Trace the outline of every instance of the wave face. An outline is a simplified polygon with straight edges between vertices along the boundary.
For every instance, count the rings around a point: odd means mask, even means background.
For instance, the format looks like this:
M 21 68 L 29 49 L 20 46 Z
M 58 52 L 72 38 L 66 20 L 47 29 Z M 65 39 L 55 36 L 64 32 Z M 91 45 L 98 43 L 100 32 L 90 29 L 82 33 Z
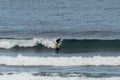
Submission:
M 69 39 L 65 39 L 63 40 L 62 40 L 59 51 L 61 53 L 73 53 L 88 52 L 113 52 L 111 51 L 115 52 L 115 51 L 119 52 L 120 50 L 120 40 L 98 40 L 90 39 L 86 40 L 82 39 L 84 40 Z M 25 50 L 30 51 L 47 52 L 51 53 L 49 52 L 54 52 L 54 50 L 56 47 L 56 39 L 50 39 L 38 38 L 34 38 L 32 39 L 0 39 L 0 50 L 5 49 L 15 51 L 27 51 Z
M 0 59 L 0 63 L 1 65 L 16 66 L 120 66 L 120 61 L 119 63 L 120 59 L 120 56 L 116 57 L 103 57 L 99 56 L 89 57 L 80 57 L 82 56 L 76 57 L 33 57 L 18 55 L 20 56 L 15 57 L 1 56 Z
M 102 52 L 107 51 L 120 51 L 120 40 L 96 40 L 92 39 L 84 40 L 77 40 L 74 39 L 70 40 L 64 40 L 62 45 L 61 48 L 63 49 L 60 49 L 64 52 L 68 52 L 69 53 L 74 52 L 72 53 L 77 52 L 100 52 L 104 51 Z
M 6 74 L 4 75 L 0 75 L 0 80 L 120 80 L 120 77 L 116 77 L 102 78 L 95 78 L 81 77 L 63 77 L 55 76 L 57 77 L 51 76 L 45 76 L 47 77 L 43 76 L 35 76 L 29 73 L 23 73 L 19 74 L 14 74 L 10 75 Z

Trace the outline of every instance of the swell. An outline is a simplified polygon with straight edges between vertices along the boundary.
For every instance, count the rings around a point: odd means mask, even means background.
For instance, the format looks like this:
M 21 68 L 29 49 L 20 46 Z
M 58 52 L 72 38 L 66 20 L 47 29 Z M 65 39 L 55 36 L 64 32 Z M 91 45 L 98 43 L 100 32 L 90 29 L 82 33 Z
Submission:
M 120 40 L 112 39 L 114 40 L 103 40 L 97 39 L 99 40 L 95 39 L 97 40 L 93 39 L 64 39 L 63 38 L 62 43 L 59 50 L 58 49 L 59 53 L 72 53 L 87 52 L 97 52 L 108 51 L 108 52 L 112 51 L 116 52 L 115 51 L 119 52 L 120 50 Z M 32 39 L 0 39 L 0 51 L 4 50 L 2 49 L 6 50 L 19 51 L 19 50 L 22 51 L 30 50 L 31 51 L 46 52 L 52 52 L 56 51 L 53 49 L 56 49 L 56 39 L 50 39 L 38 38 L 34 38 Z

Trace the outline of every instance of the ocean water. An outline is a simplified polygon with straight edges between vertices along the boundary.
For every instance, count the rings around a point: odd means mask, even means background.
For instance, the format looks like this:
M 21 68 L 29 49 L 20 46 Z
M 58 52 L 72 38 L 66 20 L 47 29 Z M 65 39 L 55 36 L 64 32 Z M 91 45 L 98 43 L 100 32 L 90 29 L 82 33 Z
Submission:
M 0 80 L 120 80 L 120 23 L 120 9 L 119 0 L 0 0 Z M 56 40 L 61 38 L 60 48 L 56 50 Z

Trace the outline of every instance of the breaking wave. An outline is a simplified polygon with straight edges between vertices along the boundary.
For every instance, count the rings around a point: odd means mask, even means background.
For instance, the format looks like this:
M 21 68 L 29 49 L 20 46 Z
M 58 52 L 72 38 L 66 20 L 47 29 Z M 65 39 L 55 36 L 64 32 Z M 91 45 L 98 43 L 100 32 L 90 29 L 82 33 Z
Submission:
M 48 48 L 55 48 L 56 40 L 54 39 L 50 39 L 38 38 L 34 38 L 32 39 L 27 39 L 23 40 L 17 39 L 0 39 L 0 48 L 3 48 L 8 49 L 12 48 L 16 46 L 21 47 L 33 47 L 39 45 L 37 44 L 41 44 Z
M 120 56 L 116 57 L 111 57 L 113 56 L 109 57 L 111 56 L 105 57 L 100 56 L 86 57 L 80 57 L 82 56 L 76 57 L 34 57 L 26 56 L 18 55 L 17 57 L 1 56 L 0 59 L 0 63 L 1 65 L 14 66 L 119 66 L 120 64 Z
M 63 44 L 60 44 L 60 48 L 59 52 L 66 53 L 73 53 L 78 52 L 76 53 L 83 52 L 94 52 L 98 51 L 96 52 L 105 51 L 120 51 L 120 40 L 98 40 L 90 39 L 86 40 L 82 39 L 84 40 L 70 39 L 64 39 L 64 41 L 63 39 L 61 43 Z M 58 39 L 52 39 L 38 38 L 35 38 L 31 39 L 0 39 L 0 51 L 1 49 L 5 49 L 9 50 L 11 49 L 16 51 L 16 49 L 22 49 L 21 51 L 27 50 L 28 47 L 29 49 L 35 51 L 33 50 L 38 50 L 39 52 L 44 49 L 45 52 L 50 51 L 51 51 L 56 48 L 56 40 Z M 52 48 L 51 50 L 50 49 L 51 48 Z M 47 50 L 48 48 L 49 50 Z
M 60 45 L 59 53 L 73 53 L 88 52 L 113 52 L 111 51 L 116 52 L 114 51 L 120 52 L 120 40 L 98 40 L 90 39 L 86 40 L 82 39 L 84 40 L 74 39 L 63 39 L 60 44 L 59 47 Z M 47 54 L 47 52 L 51 53 L 49 52 L 54 52 L 54 49 L 56 49 L 56 44 L 57 44 L 56 40 L 58 39 L 52 39 L 38 38 L 34 38 L 32 39 L 0 39 L 0 50 L 4 50 L 2 49 L 7 50 L 5 49 L 12 51 L 19 51 L 19 50 L 24 52 L 25 51 L 27 50 L 28 52 L 31 51 L 46 52 Z

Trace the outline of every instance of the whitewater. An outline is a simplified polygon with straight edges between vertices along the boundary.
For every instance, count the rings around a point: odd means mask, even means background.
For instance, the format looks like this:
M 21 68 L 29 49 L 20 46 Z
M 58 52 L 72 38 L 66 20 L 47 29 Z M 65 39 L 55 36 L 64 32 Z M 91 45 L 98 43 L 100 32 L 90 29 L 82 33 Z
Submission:
M 23 73 L 19 74 L 15 74 L 11 75 L 4 74 L 6 75 L 0 75 L 0 80 L 47 80 L 45 79 L 50 80 L 119 80 L 120 78 L 120 77 L 116 77 L 102 78 L 90 78 L 83 76 L 85 77 L 63 77 L 55 76 L 57 77 L 52 76 L 54 77 L 50 76 L 34 76 L 29 73 Z
M 23 47 L 33 47 L 39 45 L 37 44 L 42 44 L 44 46 L 48 48 L 55 48 L 56 43 L 56 39 L 52 39 L 38 38 L 35 38 L 27 40 L 23 39 L 19 40 L 21 39 L 0 39 L 0 48 L 3 48 L 8 49 L 12 48 L 16 46 Z
M 110 56 L 106 57 L 98 56 L 88 57 L 84 57 L 78 56 L 80 57 L 73 57 L 75 56 L 71 57 L 34 57 L 18 55 L 17 57 L 0 56 L 0 63 L 1 65 L 14 66 L 120 66 L 119 60 L 120 62 L 120 56 L 114 57 Z

